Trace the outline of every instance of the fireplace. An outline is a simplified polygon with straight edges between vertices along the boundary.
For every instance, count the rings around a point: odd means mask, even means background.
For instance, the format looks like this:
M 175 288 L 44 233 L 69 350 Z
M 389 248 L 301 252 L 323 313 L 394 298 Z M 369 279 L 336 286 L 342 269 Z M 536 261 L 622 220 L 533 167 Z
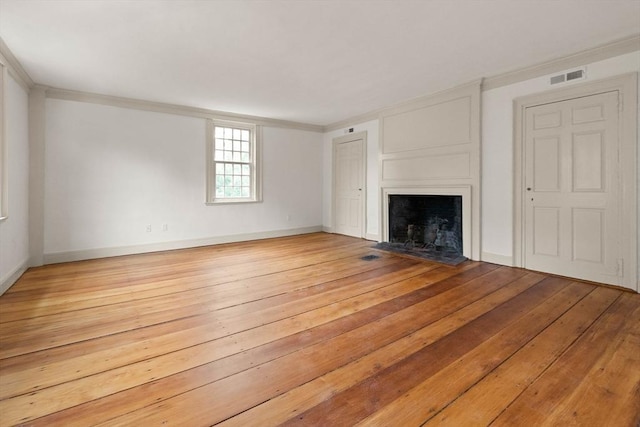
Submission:
M 398 194 L 389 196 L 388 206 L 389 226 L 389 243 L 399 244 L 412 249 L 447 253 L 453 256 L 459 256 L 463 254 L 462 205 L 462 196 L 456 195 L 416 195 Z
M 383 245 L 391 246 L 404 252 L 438 258 L 444 256 L 454 258 L 470 257 L 471 249 L 471 219 L 470 186 L 461 186 L 389 188 L 382 188 L 383 215 L 382 228 Z

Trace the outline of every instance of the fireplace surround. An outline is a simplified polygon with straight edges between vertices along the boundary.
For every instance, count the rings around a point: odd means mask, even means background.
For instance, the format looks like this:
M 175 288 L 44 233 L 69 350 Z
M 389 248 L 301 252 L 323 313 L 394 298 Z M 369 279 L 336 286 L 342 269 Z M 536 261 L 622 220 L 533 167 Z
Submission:
M 480 260 L 480 184 L 480 162 L 480 138 L 481 81 L 476 81 L 422 98 L 383 111 L 380 116 L 379 139 L 380 146 L 379 157 L 380 212 L 380 241 L 389 243 L 389 195 L 462 195 L 462 225 L 463 255 L 472 260 Z

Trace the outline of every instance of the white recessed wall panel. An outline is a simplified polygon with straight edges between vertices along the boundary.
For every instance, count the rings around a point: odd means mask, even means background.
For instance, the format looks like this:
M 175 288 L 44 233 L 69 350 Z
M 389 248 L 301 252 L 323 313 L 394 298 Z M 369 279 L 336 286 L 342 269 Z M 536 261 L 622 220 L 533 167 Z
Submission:
M 384 117 L 383 150 L 384 154 L 463 144 L 470 143 L 471 121 L 471 96 L 466 96 L 458 99 L 449 99 L 421 108 L 402 112 Z
M 426 156 L 403 159 L 385 159 L 382 163 L 382 176 L 384 181 L 405 181 L 428 180 L 455 179 L 466 178 L 470 178 L 470 157 L 469 153 L 460 153 L 456 154 Z

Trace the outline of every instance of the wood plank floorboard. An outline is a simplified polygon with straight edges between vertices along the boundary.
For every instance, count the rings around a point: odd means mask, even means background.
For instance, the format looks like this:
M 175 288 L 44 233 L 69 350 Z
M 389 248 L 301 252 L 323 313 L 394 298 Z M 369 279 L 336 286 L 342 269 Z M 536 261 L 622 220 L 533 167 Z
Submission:
M 469 261 L 454 267 L 374 250 L 372 242 L 318 232 L 307 235 L 51 265 L 28 270 L 0 299 L 0 425 L 67 426 L 210 426 L 301 426 L 481 426 L 485 425 L 640 426 L 640 294 L 519 269 Z

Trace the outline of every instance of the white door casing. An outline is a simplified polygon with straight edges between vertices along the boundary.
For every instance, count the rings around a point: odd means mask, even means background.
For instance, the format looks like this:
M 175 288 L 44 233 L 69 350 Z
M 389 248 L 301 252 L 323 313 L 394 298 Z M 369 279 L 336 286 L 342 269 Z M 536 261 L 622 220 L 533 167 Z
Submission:
M 618 91 L 526 108 L 525 113 L 525 268 L 616 285 L 620 285 L 618 263 L 621 258 L 619 217 L 618 148 Z
M 333 232 L 361 238 L 365 236 L 365 209 L 366 191 L 365 187 L 366 177 L 365 163 L 366 145 L 366 132 L 361 132 L 334 139 L 333 144 L 333 162 L 334 166 L 333 181 Z
M 623 76 L 619 80 L 613 79 L 575 87 L 568 90 L 529 97 L 516 101 L 516 189 L 514 258 L 517 265 L 529 269 L 631 288 L 637 291 L 637 240 L 636 133 L 637 119 L 623 110 L 623 100 L 629 92 L 636 93 L 635 76 Z

